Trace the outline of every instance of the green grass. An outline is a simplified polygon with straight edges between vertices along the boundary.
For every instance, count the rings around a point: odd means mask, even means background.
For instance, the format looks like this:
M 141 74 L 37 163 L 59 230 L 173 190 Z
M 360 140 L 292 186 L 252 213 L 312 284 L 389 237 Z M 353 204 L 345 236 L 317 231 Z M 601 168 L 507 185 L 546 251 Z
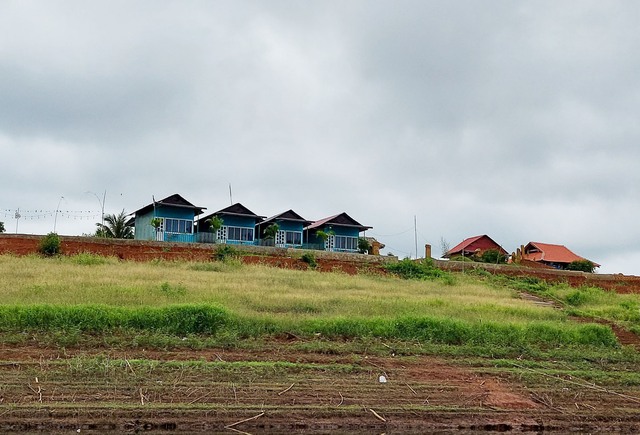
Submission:
M 162 342 L 163 334 L 186 336 L 208 334 L 229 342 L 291 333 L 304 337 L 339 339 L 371 338 L 487 349 L 508 349 L 516 351 L 568 346 L 617 347 L 615 337 L 608 327 L 592 324 L 578 324 L 568 321 L 567 312 L 536 306 L 519 298 L 516 289 L 523 286 L 546 292 L 554 291 L 557 297 L 580 302 L 580 306 L 609 313 L 607 303 L 598 292 L 592 291 L 586 297 L 570 295 L 571 289 L 552 289 L 544 283 L 523 281 L 487 281 L 486 277 L 456 275 L 454 281 L 433 273 L 436 279 L 401 279 L 389 277 L 275 269 L 262 266 L 243 266 L 234 261 L 209 263 L 167 262 L 132 263 L 83 254 L 79 256 L 50 258 L 0 256 L 0 296 L 0 331 L 13 332 L 24 330 L 53 334 L 58 330 L 68 330 L 71 334 L 135 331 L 147 334 L 151 331 Z M 632 312 L 639 298 L 626 297 L 624 302 Z
M 563 283 L 557 284 L 550 284 L 535 278 L 522 278 L 494 277 L 487 277 L 488 282 L 537 294 L 555 301 L 564 306 L 567 314 L 590 318 L 607 320 L 633 332 L 640 333 L 640 294 L 620 294 L 613 291 L 595 287 L 584 286 L 575 288 Z

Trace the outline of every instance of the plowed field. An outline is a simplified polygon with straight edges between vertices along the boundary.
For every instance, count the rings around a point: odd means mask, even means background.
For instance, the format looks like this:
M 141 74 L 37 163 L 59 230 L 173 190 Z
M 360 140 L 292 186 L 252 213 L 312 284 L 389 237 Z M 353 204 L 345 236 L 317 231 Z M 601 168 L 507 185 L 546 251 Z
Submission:
M 53 349 L 34 346 L 1 346 L 0 354 L 0 431 L 5 432 L 151 432 L 298 433 L 395 433 L 511 431 L 515 432 L 620 430 L 626 432 L 640 431 L 640 385 L 614 390 L 564 374 L 551 375 L 522 367 L 497 368 L 490 360 L 457 360 L 443 357 L 397 355 L 391 347 L 388 355 L 346 354 L 325 354 L 295 350 L 288 341 L 270 343 L 259 351 L 219 349 L 168 351 L 137 349 Z

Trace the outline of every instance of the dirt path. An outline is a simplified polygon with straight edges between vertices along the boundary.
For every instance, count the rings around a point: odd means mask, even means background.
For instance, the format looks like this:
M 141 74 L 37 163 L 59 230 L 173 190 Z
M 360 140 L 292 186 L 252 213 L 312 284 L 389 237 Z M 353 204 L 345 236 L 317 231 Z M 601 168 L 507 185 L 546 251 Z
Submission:
M 640 351 L 640 337 L 632 332 L 625 329 L 605 319 L 587 318 L 585 317 L 571 316 L 570 320 L 581 323 L 597 323 L 611 327 L 612 330 L 621 344 L 625 346 L 631 346 Z M 562 305 L 555 301 L 543 298 L 537 295 L 526 292 L 521 292 L 519 297 L 536 305 L 556 309 L 563 309 Z

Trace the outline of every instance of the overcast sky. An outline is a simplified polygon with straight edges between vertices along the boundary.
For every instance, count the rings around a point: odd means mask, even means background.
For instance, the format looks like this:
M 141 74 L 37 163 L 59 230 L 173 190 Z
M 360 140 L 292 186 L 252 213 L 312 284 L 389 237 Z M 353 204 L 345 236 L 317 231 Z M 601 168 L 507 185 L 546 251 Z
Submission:
M 602 265 L 600 273 L 640 274 L 640 26 L 640 1 L 451 1 L 357 1 L 18 1 L 0 0 L 0 218 L 9 233 L 50 233 L 78 235 L 95 231 L 105 190 L 105 213 L 131 212 L 175 192 L 211 213 L 229 205 L 229 183 L 235 201 L 266 217 L 291 209 L 312 221 L 344 211 L 364 225 L 397 256 L 414 256 L 423 256 L 426 242 L 438 256 L 443 238 L 451 247 L 468 237 L 487 234 L 510 252 L 530 241 L 560 244 Z

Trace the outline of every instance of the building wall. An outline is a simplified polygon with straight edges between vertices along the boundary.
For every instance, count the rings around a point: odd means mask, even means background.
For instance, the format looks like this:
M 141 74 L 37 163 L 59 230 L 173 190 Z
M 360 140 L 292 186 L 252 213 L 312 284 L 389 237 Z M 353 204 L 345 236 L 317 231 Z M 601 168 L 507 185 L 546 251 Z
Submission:
M 335 235 L 342 236 L 359 237 L 359 233 L 358 229 L 349 227 L 342 227 L 334 225 L 333 224 L 332 229 L 334 231 Z
M 324 244 L 323 240 L 316 235 L 318 230 L 320 230 L 328 233 L 333 232 L 337 236 L 344 236 L 357 238 L 359 237 L 359 233 L 358 229 L 350 227 L 344 227 L 336 225 L 324 225 L 319 229 L 315 229 L 309 232 L 308 238 L 309 238 L 308 242 L 305 241 L 305 243 L 313 244 L 322 245 Z
M 254 228 L 256 223 L 255 218 L 238 216 L 227 216 L 223 215 L 219 217 L 221 217 L 223 221 L 223 226 L 227 226 L 249 228 Z
M 151 226 L 151 221 L 153 218 L 153 211 L 145 214 L 135 216 L 134 239 L 139 240 L 155 240 L 155 228 Z
M 168 218 L 181 219 L 193 221 L 194 219 L 194 213 L 193 209 L 163 206 L 159 205 L 156 209 L 141 215 L 136 215 L 135 220 L 135 229 L 134 238 L 137 240 L 156 240 L 156 230 L 151 224 L 152 219 L 156 217 L 163 218 Z M 174 240 L 176 241 L 193 242 L 193 235 L 181 235 L 180 240 Z
M 302 223 L 298 222 L 284 221 L 280 221 L 276 223 L 279 225 L 279 229 L 285 231 L 296 231 L 301 232 L 303 231 L 303 227 Z

